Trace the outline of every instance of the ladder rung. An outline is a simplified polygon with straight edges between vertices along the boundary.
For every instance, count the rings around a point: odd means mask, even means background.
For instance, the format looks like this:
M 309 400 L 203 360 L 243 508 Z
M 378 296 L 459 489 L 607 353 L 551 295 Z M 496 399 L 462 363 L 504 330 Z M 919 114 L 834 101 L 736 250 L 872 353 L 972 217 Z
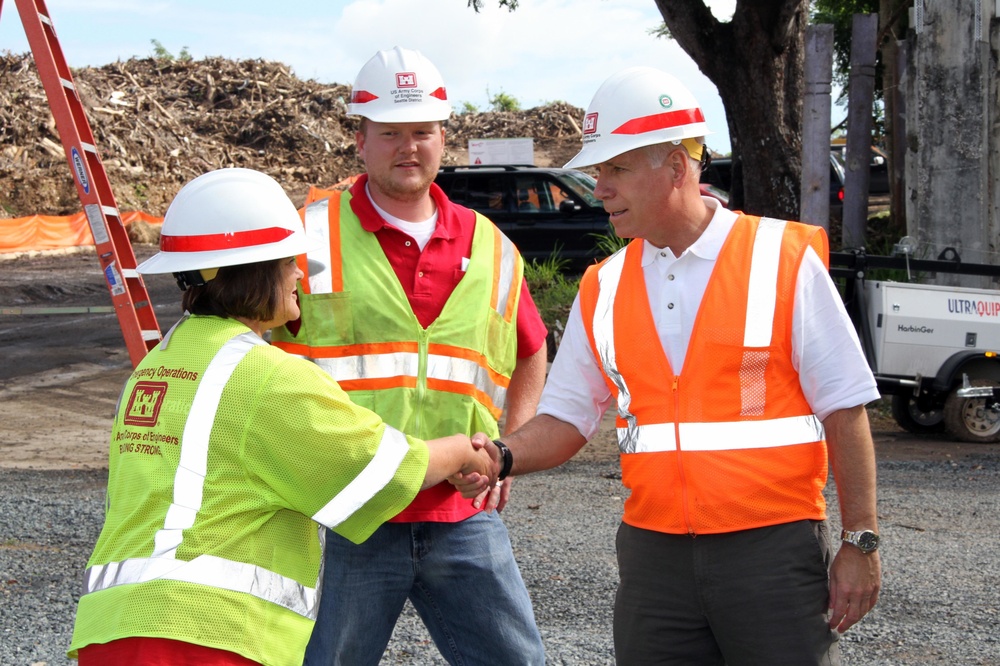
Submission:
M 47 16 L 46 15 L 39 12 L 38 16 L 41 22 L 53 27 L 53 25 L 51 19 Z
M 101 209 L 105 216 L 109 216 L 113 217 L 120 218 L 120 214 L 118 209 L 113 206 L 102 206 Z
M 159 330 L 142 330 L 142 335 L 143 339 L 148 341 L 161 339 L 161 335 Z
M 122 268 L 121 273 L 122 277 L 127 279 L 132 278 L 138 278 L 139 274 L 137 273 L 136 269 L 132 268 Z
M 66 79 L 60 78 L 60 82 L 63 87 L 75 92 L 76 88 L 73 82 Z
M 81 147 L 87 152 L 97 154 L 96 147 L 92 144 L 81 141 Z

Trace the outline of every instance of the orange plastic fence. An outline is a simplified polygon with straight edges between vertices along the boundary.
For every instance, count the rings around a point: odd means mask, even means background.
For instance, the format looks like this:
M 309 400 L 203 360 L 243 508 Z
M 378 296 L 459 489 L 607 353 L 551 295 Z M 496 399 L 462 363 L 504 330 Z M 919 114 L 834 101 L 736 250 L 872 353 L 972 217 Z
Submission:
M 0 253 L 11 253 L 94 245 L 93 238 L 84 212 L 68 216 L 48 216 L 38 215 L 9 219 L 0 219 Z M 311 186 L 306 198 L 305 205 L 317 200 L 329 197 L 334 191 L 347 189 L 361 176 L 352 175 L 329 187 L 323 188 Z M 122 213 L 122 219 L 126 226 L 137 220 L 156 225 L 161 224 L 164 219 L 139 211 Z
M 0 219 L 0 253 L 11 253 L 92 245 L 95 245 L 85 214 L 81 212 L 70 216 L 49 216 L 35 215 L 26 217 L 7 219 Z M 122 220 L 126 226 L 137 220 L 156 225 L 161 224 L 163 218 L 152 216 L 142 211 L 122 213 Z

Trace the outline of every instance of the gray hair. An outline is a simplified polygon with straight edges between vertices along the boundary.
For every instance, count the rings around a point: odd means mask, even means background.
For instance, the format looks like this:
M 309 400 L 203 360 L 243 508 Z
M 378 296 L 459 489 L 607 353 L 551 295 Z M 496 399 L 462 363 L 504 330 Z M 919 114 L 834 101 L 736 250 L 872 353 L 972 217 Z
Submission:
M 653 144 L 643 148 L 650 165 L 654 169 L 660 168 L 671 154 L 679 148 L 683 149 L 688 158 L 691 165 L 693 173 L 701 175 L 701 162 L 691 157 L 686 148 L 679 142 L 668 142 Z M 704 137 L 699 137 L 694 139 L 704 146 Z M 707 146 L 703 150 L 708 150 Z

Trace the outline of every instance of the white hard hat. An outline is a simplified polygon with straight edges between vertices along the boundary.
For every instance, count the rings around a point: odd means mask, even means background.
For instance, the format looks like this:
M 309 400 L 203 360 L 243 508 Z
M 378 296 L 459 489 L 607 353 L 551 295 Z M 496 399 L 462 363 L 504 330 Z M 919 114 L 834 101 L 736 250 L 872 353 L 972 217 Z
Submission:
M 663 71 L 648 67 L 633 67 L 621 71 L 608 78 L 595 93 L 584 120 L 583 149 L 566 164 L 566 169 L 598 164 L 639 147 L 669 142 L 678 143 L 685 139 L 704 136 L 710 134 L 697 101 L 687 88 L 675 77 Z
M 389 123 L 441 121 L 449 119 L 452 111 L 441 74 L 433 64 L 418 51 L 396 47 L 391 50 L 380 51 L 362 67 L 353 85 L 348 114 L 362 116 L 374 122 Z
M 168 208 L 161 229 L 160 252 L 136 267 L 139 273 L 176 273 L 273 260 L 305 253 L 310 247 L 296 208 L 279 184 L 268 175 L 250 169 L 226 168 L 204 174 L 187 183 L 178 193 Z

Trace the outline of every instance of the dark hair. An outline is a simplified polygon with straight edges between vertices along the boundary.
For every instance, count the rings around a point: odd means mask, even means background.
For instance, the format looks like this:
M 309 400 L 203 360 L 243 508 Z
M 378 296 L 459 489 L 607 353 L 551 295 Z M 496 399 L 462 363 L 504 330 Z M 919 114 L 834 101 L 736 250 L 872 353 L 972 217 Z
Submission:
M 260 321 L 270 321 L 274 316 L 279 304 L 278 292 L 282 273 L 282 265 L 288 259 L 277 259 L 261 262 L 221 267 L 215 277 L 203 285 L 190 287 L 183 294 L 182 305 L 185 310 L 193 314 L 226 317 L 238 317 Z

